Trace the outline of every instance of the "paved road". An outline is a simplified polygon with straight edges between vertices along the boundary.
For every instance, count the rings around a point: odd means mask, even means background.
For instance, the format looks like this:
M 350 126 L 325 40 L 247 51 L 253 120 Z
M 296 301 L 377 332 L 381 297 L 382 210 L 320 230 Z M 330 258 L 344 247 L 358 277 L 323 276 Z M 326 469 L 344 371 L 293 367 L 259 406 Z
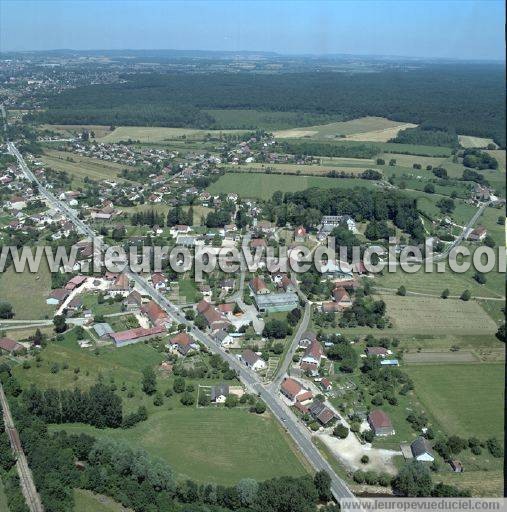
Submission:
M 0 401 L 2 408 L 5 428 L 10 440 L 11 446 L 16 457 L 16 464 L 20 482 L 21 489 L 26 501 L 27 505 L 31 512 L 43 512 L 43 507 L 36 489 L 31 472 L 29 467 L 16 429 L 10 412 L 9 405 L 5 396 L 2 385 L 0 383 Z
M 143 278 L 130 270 L 126 270 L 127 275 L 170 315 L 179 323 L 185 324 L 191 331 L 195 338 L 205 345 L 213 352 L 218 354 L 227 361 L 232 369 L 236 370 L 241 380 L 251 392 L 257 393 L 264 401 L 273 414 L 293 439 L 297 447 L 316 470 L 324 470 L 328 472 L 331 478 L 331 491 L 336 499 L 344 498 L 353 499 L 354 495 L 343 480 L 337 476 L 332 468 L 313 443 L 309 432 L 285 404 L 280 397 L 277 390 L 269 390 L 263 386 L 257 374 L 249 370 L 234 356 L 226 352 L 209 336 L 197 329 L 191 321 L 186 320 L 181 310 L 156 290 Z M 21 168 L 26 177 L 37 184 L 39 191 L 55 208 L 64 213 L 79 231 L 94 240 L 97 248 L 104 250 L 108 248 L 101 238 L 97 237 L 93 230 L 77 217 L 76 213 L 69 207 L 60 201 L 44 187 L 27 166 L 23 158 L 13 143 L 8 143 L 9 152 L 16 157 Z

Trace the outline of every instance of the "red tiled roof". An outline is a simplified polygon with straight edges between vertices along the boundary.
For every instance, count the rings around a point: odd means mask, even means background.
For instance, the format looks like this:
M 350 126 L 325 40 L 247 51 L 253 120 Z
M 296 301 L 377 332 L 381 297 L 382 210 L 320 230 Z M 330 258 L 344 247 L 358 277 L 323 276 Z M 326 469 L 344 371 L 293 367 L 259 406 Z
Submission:
M 309 400 L 313 398 L 313 394 L 312 392 L 308 390 L 309 391 L 305 391 L 297 395 L 296 400 L 298 402 L 303 402 Z
M 167 277 L 164 275 L 160 273 L 153 273 L 151 277 L 152 283 L 155 285 L 167 282 Z
M 333 296 L 335 301 L 337 302 L 346 301 L 350 301 L 350 297 L 347 291 L 343 287 L 339 286 L 333 290 Z
M 295 397 L 302 389 L 301 385 L 295 380 L 291 378 L 285 378 L 281 385 L 281 389 L 286 393 L 293 397 Z
M 185 332 L 181 332 L 176 335 L 170 339 L 170 343 L 172 344 L 176 344 L 180 346 L 187 346 L 192 344 L 193 342 L 192 338 Z
M 158 321 L 159 322 L 168 319 L 168 315 L 158 304 L 151 300 L 150 302 L 143 306 L 142 305 L 141 312 L 144 313 L 149 318 L 152 323 L 156 325 Z
M 267 287 L 262 278 L 256 276 L 250 283 L 251 288 L 256 292 L 258 292 L 262 290 L 265 290 Z
M 159 334 L 165 332 L 165 328 L 158 326 L 147 329 L 142 327 L 141 327 L 119 332 L 110 334 L 115 342 L 123 342 L 128 341 L 139 338 Z
M 383 411 L 377 409 L 370 412 L 368 418 L 371 425 L 375 428 L 391 428 L 392 424 L 390 419 L 388 415 Z
M 24 346 L 14 340 L 4 337 L 6 338 L 0 338 L 0 349 L 10 352 L 15 352 L 20 350 L 24 348 Z

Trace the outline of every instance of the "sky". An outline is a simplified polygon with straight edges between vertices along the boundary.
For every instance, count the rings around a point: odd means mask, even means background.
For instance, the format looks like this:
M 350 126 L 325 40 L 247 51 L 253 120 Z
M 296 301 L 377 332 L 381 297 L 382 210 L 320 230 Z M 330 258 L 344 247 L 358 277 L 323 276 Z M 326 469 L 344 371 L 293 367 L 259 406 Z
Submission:
M 332 54 L 377 55 L 484 60 L 505 60 L 504 30 L 505 16 L 503 0 L 434 0 L 278 1 L 206 1 L 70 0 L 50 1 L 0 0 L 0 51 L 64 49 L 155 49 L 255 51 L 271 51 L 287 54 Z

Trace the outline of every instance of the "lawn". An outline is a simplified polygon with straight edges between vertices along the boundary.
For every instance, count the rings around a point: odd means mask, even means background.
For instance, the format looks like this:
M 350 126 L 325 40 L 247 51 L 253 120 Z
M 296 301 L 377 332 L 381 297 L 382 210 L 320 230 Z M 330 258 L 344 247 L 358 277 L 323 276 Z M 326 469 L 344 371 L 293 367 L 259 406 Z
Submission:
M 414 381 L 415 393 L 421 402 L 449 434 L 453 433 L 465 437 L 475 436 L 482 439 L 494 436 L 503 439 L 504 372 L 504 364 L 482 364 L 424 365 L 408 365 L 403 368 Z
M 196 286 L 196 283 L 190 278 L 188 278 L 179 280 L 179 297 L 185 297 L 187 302 L 191 302 L 192 303 L 197 302 L 200 293 Z
M 344 188 L 363 187 L 372 188 L 375 186 L 369 181 L 365 180 L 332 178 L 308 176 L 292 176 L 269 174 L 228 173 L 222 176 L 215 182 L 208 187 L 208 191 L 213 194 L 236 192 L 239 196 L 244 197 L 266 199 L 270 198 L 275 191 L 279 190 L 285 192 L 295 192 L 304 190 L 313 187 L 326 189 L 333 188 Z
M 45 154 L 39 158 L 46 166 L 58 171 L 65 171 L 72 177 L 81 182 L 86 177 L 94 180 L 117 179 L 124 166 L 115 163 L 77 155 L 72 153 L 63 152 L 54 150 L 45 150 Z M 68 161 L 67 158 L 72 158 L 72 161 Z
M 20 273 L 15 272 L 13 265 L 5 272 L 0 275 L 0 299 L 8 302 L 12 305 L 15 315 L 14 319 L 41 319 L 50 318 L 54 311 L 54 307 L 46 304 L 46 299 L 51 290 L 51 275 L 45 258 L 43 257 L 38 273 L 32 273 L 27 270 Z
M 477 302 L 473 301 L 466 302 L 458 300 L 423 297 L 385 295 L 381 297 L 387 305 L 387 315 L 393 323 L 393 329 L 409 334 L 475 334 L 479 335 L 494 334 L 497 329 L 496 323 L 490 318 Z
M 110 304 L 109 301 L 105 301 L 101 304 L 98 303 L 98 299 L 99 295 L 96 293 L 83 293 L 78 295 L 83 302 L 83 309 L 90 309 L 94 315 L 102 314 L 104 315 L 117 313 L 122 311 L 122 302 L 118 302 L 114 301 Z
M 126 509 L 121 505 L 110 498 L 106 496 L 96 494 L 90 491 L 82 489 L 74 489 L 74 512 L 126 512 L 131 509 Z
M 98 437 L 102 436 L 124 440 L 136 448 L 143 448 L 153 455 L 166 460 L 182 478 L 190 478 L 202 482 L 212 481 L 218 484 L 229 485 L 236 483 L 242 478 L 251 478 L 262 480 L 283 475 L 299 476 L 305 474 L 306 470 L 293 451 L 283 433 L 270 415 L 257 416 L 242 409 L 180 407 L 170 410 L 162 408 L 149 416 L 148 420 L 128 430 L 118 429 L 105 429 L 101 430 L 82 425 L 63 425 L 67 432 L 85 432 Z

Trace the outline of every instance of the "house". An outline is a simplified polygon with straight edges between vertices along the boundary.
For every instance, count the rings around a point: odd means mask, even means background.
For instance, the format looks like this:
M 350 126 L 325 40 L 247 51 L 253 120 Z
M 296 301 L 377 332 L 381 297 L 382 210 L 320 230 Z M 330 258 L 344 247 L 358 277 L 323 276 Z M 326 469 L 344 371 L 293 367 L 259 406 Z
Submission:
M 311 368 L 316 369 L 319 367 L 322 357 L 324 353 L 322 345 L 315 338 L 306 349 L 303 358 L 301 359 L 301 363 L 304 363 L 306 368 Z
M 199 345 L 192 339 L 188 333 L 184 332 L 180 332 L 169 340 L 169 344 L 178 350 L 180 354 L 185 356 L 192 350 L 199 350 Z
M 333 301 L 326 301 L 321 304 L 321 308 L 320 308 L 323 313 L 335 313 L 342 310 L 342 309 L 339 304 Z
M 225 279 L 220 282 L 220 284 L 221 290 L 225 291 L 227 293 L 231 292 L 234 288 L 235 283 L 234 279 Z
M 70 292 L 67 290 L 63 288 L 58 288 L 51 291 L 46 300 L 47 305 L 59 305 L 65 301 L 65 300 L 68 296 Z
M 297 242 L 303 242 L 306 240 L 307 234 L 306 229 L 302 226 L 300 226 L 295 229 L 294 234 L 294 241 Z
M 450 464 L 452 470 L 456 473 L 462 473 L 463 471 L 463 467 L 460 461 L 456 460 L 451 460 L 449 464 Z
M 307 390 L 302 390 L 302 392 L 297 395 L 296 398 L 296 402 L 298 403 L 302 403 L 310 401 L 313 397 L 313 393 L 311 391 Z
M 309 409 L 310 414 L 316 419 L 324 426 L 328 425 L 332 420 L 336 418 L 335 413 L 322 402 L 318 400 L 314 400 L 310 406 Z
M 468 236 L 468 239 L 472 241 L 483 241 L 487 234 L 487 229 L 483 226 L 478 226 L 478 227 L 472 230 Z
M 77 288 L 83 284 L 86 280 L 87 276 L 80 275 L 72 277 L 65 286 L 65 290 L 71 291 Z
M 220 329 L 213 334 L 213 339 L 223 347 L 227 347 L 231 346 L 234 342 L 234 338 L 226 331 L 222 329 Z
M 278 285 L 281 288 L 286 292 L 292 292 L 296 290 L 296 286 L 295 282 L 286 275 L 283 275 Z
M 352 306 L 352 301 L 347 291 L 343 287 L 339 286 L 334 289 L 332 293 L 334 302 L 341 308 L 348 308 Z
M 160 273 L 155 273 L 151 275 L 151 281 L 156 290 L 166 289 L 168 283 L 168 279 L 164 274 Z
M 431 447 L 427 439 L 419 435 L 410 445 L 412 454 L 415 459 L 419 461 L 428 462 L 433 462 L 434 458 Z
M 224 403 L 229 395 L 229 387 L 226 383 L 222 383 L 211 387 L 210 394 L 210 398 L 212 403 Z
M 270 293 L 270 291 L 267 287 L 264 281 L 261 277 L 257 276 L 255 278 L 251 280 L 249 284 L 250 288 L 255 295 L 261 295 Z
M 321 387 L 324 391 L 329 391 L 332 389 L 332 385 L 328 378 L 323 378 L 320 383 Z
M 76 296 L 69 301 L 66 306 L 66 309 L 72 311 L 78 311 L 83 308 L 83 303 L 81 298 L 77 296 Z
M 394 435 L 395 433 L 392 423 L 388 415 L 382 410 L 377 409 L 370 412 L 368 416 L 368 422 L 372 431 L 374 432 L 376 436 L 385 436 Z
M 127 297 L 124 302 L 127 311 L 131 311 L 140 308 L 142 305 L 142 298 L 141 294 L 137 291 L 133 290 Z
M 321 222 L 322 227 L 333 227 L 331 228 L 337 227 L 341 225 L 346 225 L 349 231 L 356 233 L 357 229 L 354 219 L 348 215 L 328 215 L 322 217 Z
M 382 347 L 366 347 L 365 351 L 367 356 L 386 357 L 389 353 L 389 352 L 386 348 Z
M 168 315 L 158 304 L 153 301 L 151 301 L 141 307 L 141 313 L 147 316 L 153 326 L 165 326 L 170 323 L 170 319 Z
M 208 302 L 203 299 L 196 305 L 197 312 L 203 316 L 205 320 L 207 325 L 212 332 L 222 329 L 223 330 L 227 330 L 227 328 L 230 324 L 229 320 L 219 311 L 213 306 Z
M 2 337 L 4 338 L 0 338 L 0 353 L 4 352 L 10 354 L 14 354 L 24 349 L 25 347 L 21 344 L 17 342 L 16 341 L 6 337 Z
M 110 335 L 117 347 L 124 346 L 148 340 L 165 332 L 165 328 L 161 326 L 156 326 L 148 329 L 141 327 L 132 329 L 115 333 L 114 332 Z
M 295 401 L 298 394 L 300 394 L 303 389 L 299 382 L 291 378 L 287 377 L 283 381 L 280 387 L 281 393 L 288 398 L 291 402 Z
M 234 310 L 235 304 L 236 303 L 222 303 L 224 304 L 219 304 L 217 310 L 221 313 L 225 315 L 232 315 Z
M 124 273 L 119 273 L 114 280 L 114 281 L 109 290 L 109 293 L 111 296 L 122 295 L 126 297 L 130 292 L 130 285 L 128 276 Z
M 314 332 L 310 331 L 305 331 L 302 335 L 299 341 L 299 347 L 301 347 L 305 348 L 309 347 L 312 342 L 317 340 L 317 336 Z
M 266 240 L 257 238 L 258 239 L 252 239 L 250 242 L 250 247 L 253 249 L 261 248 L 266 248 L 267 246 Z
M 111 334 L 115 333 L 109 323 L 97 323 L 95 324 L 94 324 L 93 328 L 99 338 L 104 340 L 110 338 Z
M 258 311 L 262 313 L 266 312 L 270 313 L 275 312 L 288 312 L 298 307 L 299 303 L 299 299 L 297 294 L 293 292 L 283 292 L 285 293 L 280 293 L 258 294 L 254 295 L 254 300 L 256 304 Z
M 249 349 L 245 349 L 241 355 L 241 359 L 245 365 L 255 371 L 259 371 L 265 369 L 267 366 L 266 362 L 257 354 Z

